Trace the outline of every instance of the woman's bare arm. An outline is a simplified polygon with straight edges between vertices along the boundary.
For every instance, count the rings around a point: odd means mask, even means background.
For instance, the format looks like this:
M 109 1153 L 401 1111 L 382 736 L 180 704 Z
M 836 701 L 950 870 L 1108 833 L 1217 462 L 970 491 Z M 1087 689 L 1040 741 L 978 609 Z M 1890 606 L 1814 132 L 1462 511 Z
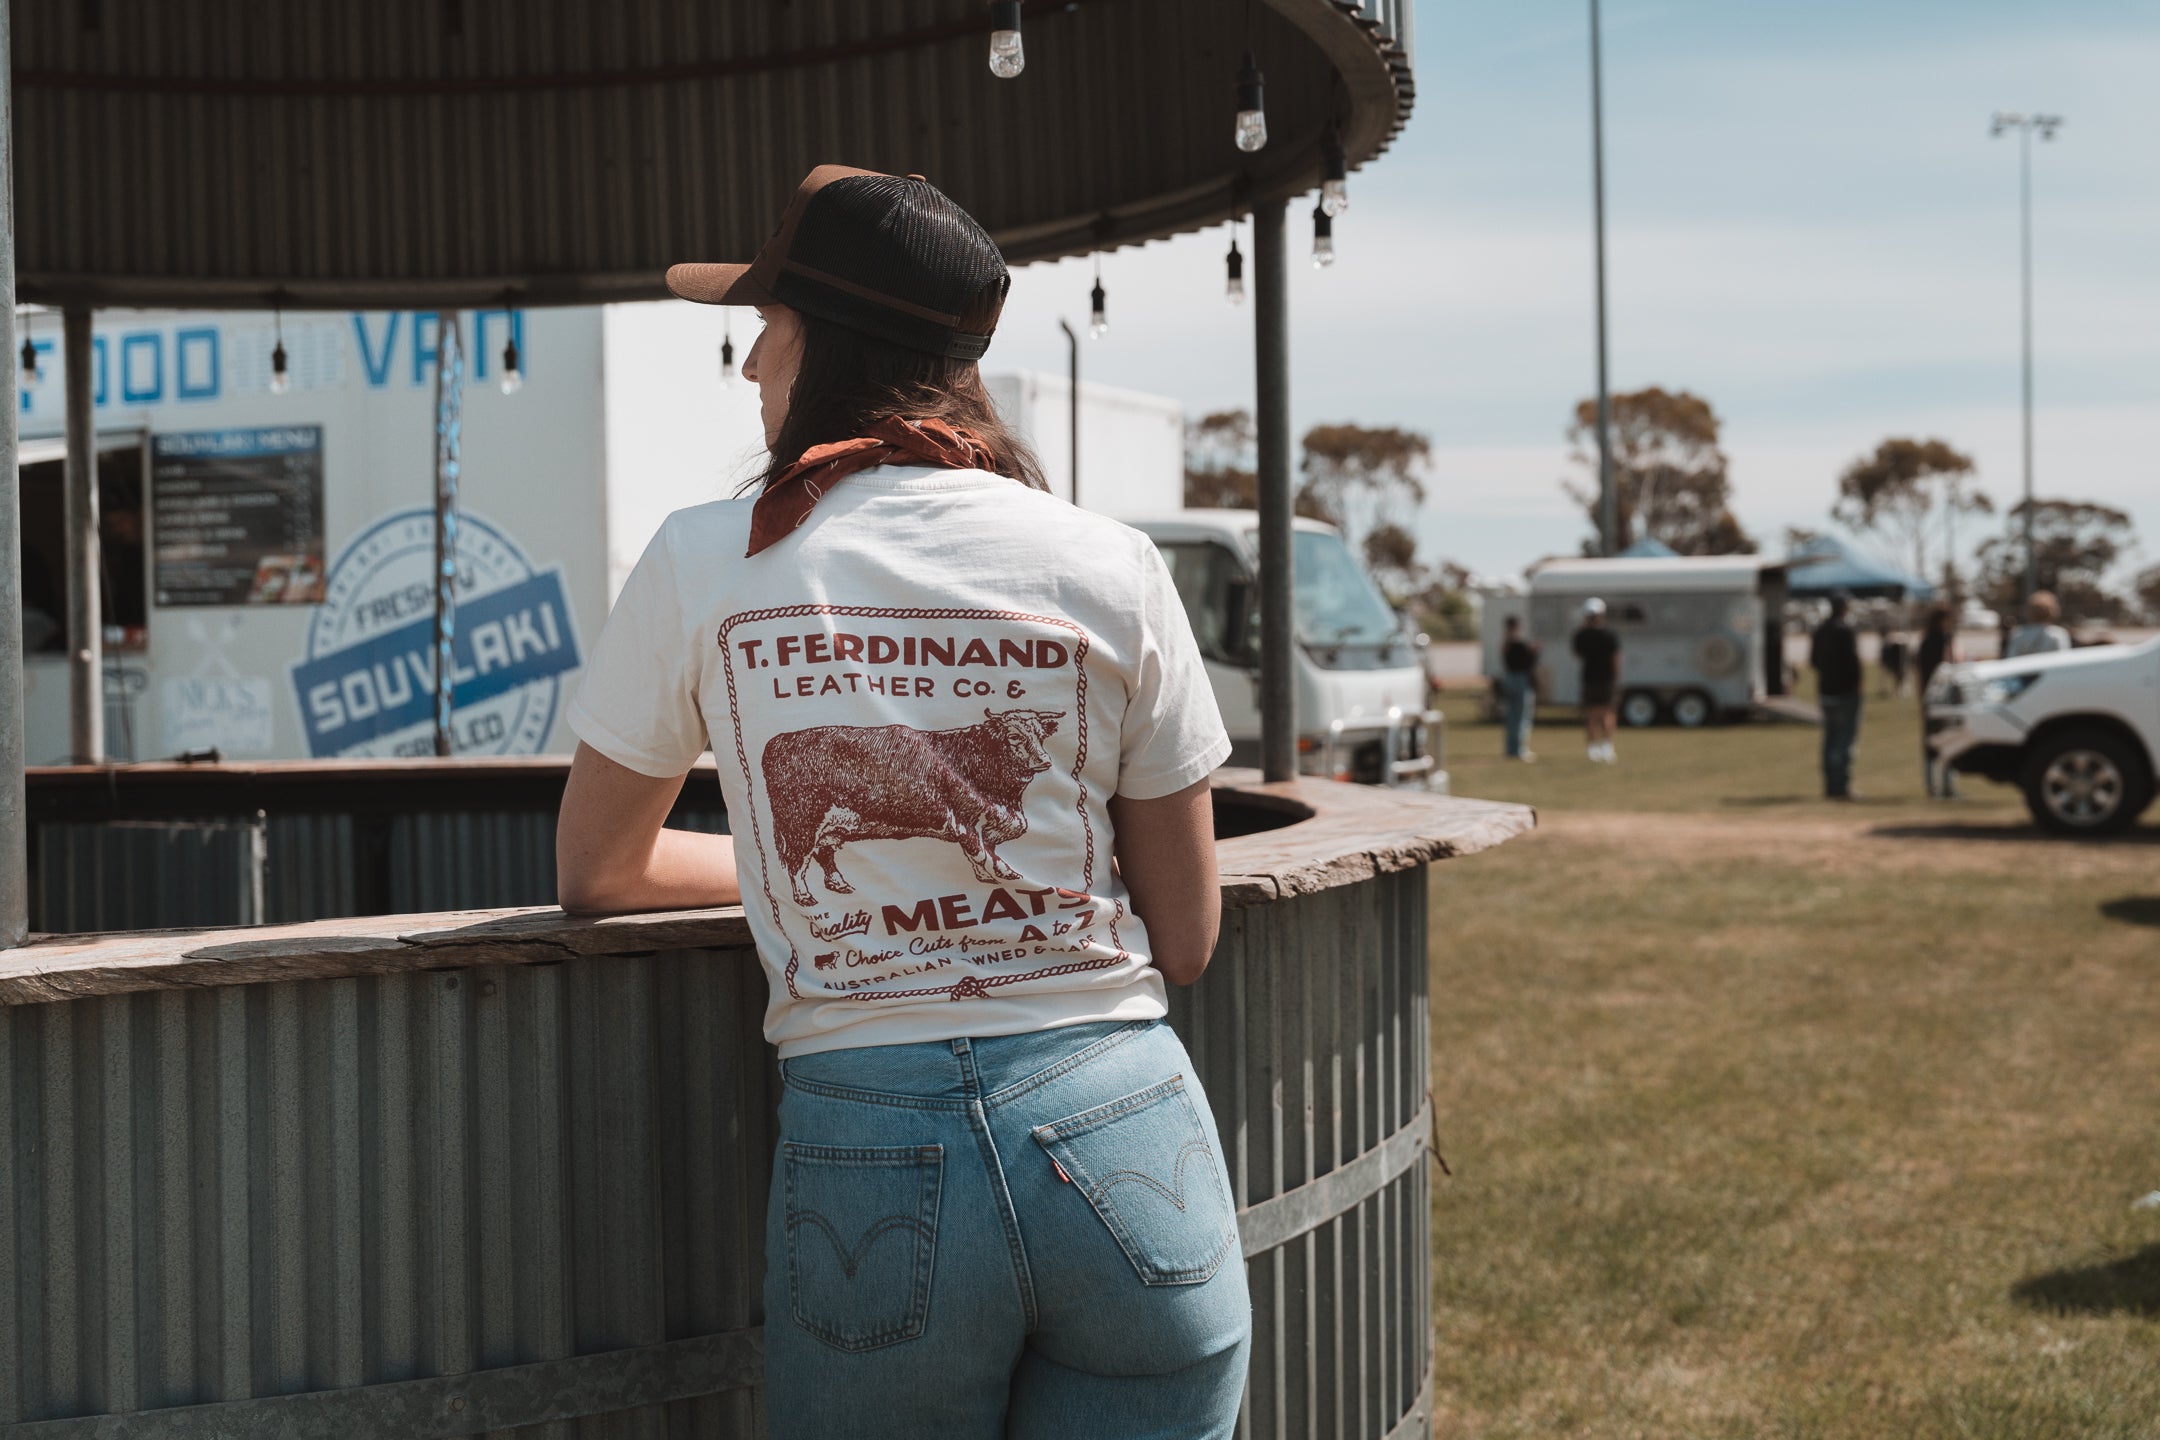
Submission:
M 1189 985 L 1200 977 L 1212 956 L 1220 926 L 1221 906 L 1209 782 L 1204 780 L 1171 795 L 1143 800 L 1114 795 L 1108 806 L 1115 833 L 1114 854 L 1134 907 L 1148 931 L 1155 966 L 1172 984 Z
M 705 908 L 738 903 L 740 896 L 732 837 L 666 829 L 663 824 L 686 778 L 655 779 L 623 766 L 581 742 L 575 754 L 558 821 L 556 848 L 559 904 L 567 911 L 582 913 Z

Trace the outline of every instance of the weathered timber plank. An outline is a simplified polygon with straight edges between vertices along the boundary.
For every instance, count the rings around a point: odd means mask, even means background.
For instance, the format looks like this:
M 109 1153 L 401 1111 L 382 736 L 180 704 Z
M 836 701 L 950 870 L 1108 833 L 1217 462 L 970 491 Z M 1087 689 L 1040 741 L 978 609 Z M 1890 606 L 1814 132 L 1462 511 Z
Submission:
M 245 929 L 147 931 L 43 937 L 0 955 L 0 1006 L 142 991 L 322 978 L 474 965 L 538 963 L 575 956 L 629 955 L 670 949 L 750 948 L 751 936 L 741 908 L 576 918 L 552 906 L 397 916 L 374 916 Z M 1225 839 L 1217 848 L 1225 909 L 1253 907 L 1491 848 L 1535 826 L 1529 807 L 1305 779 L 1264 785 L 1253 771 L 1225 770 L 1214 781 L 1249 806 L 1303 816 L 1279 828 Z

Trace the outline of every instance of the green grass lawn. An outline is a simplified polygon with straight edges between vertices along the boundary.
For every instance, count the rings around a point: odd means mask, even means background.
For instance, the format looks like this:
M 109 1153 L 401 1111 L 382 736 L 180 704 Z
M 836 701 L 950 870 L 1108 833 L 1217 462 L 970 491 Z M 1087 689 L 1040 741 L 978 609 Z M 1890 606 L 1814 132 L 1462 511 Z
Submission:
M 1666 726 L 1617 732 L 1618 765 L 1593 765 L 1586 759 L 1581 722 L 1573 709 L 1546 708 L 1539 714 L 1531 740 L 1537 763 L 1525 766 L 1504 760 L 1501 727 L 1478 721 L 1479 695 L 1465 688 L 1442 695 L 1439 706 L 1447 718 L 1446 761 L 1457 793 L 1575 809 L 1690 811 L 1730 809 L 1815 812 L 1821 808 L 1820 729 L 1807 724 L 1762 722 L 1688 731 Z M 2014 788 L 1961 776 L 1962 798 L 1951 808 L 1927 801 L 1924 788 L 1918 703 L 1911 695 L 1893 700 L 1880 699 L 1878 679 L 1870 674 L 1855 759 L 1854 788 L 1863 796 L 1862 812 L 1878 821 L 1894 810 L 1900 820 L 1967 821 L 1978 815 L 2020 823 L 2027 817 Z
M 1870 803 L 1840 808 L 1816 799 L 1815 730 L 1790 725 L 1621 733 L 1619 766 L 1591 767 L 1572 726 L 1541 724 L 1537 766 L 1502 763 L 1498 732 L 1452 698 L 1449 761 L 1457 793 L 1535 802 L 1540 831 L 1497 852 L 1435 867 L 1432 980 L 1436 1091 L 1453 1178 L 1435 1192 L 1437 1434 L 1480 1436 L 2160 1437 L 2160 1209 L 2133 1208 L 2160 1180 L 2160 829 L 2110 843 L 2039 839 L 2013 791 L 1976 781 L 1954 806 L 1923 799 L 1913 704 L 1873 706 L 1863 729 L 1857 783 Z

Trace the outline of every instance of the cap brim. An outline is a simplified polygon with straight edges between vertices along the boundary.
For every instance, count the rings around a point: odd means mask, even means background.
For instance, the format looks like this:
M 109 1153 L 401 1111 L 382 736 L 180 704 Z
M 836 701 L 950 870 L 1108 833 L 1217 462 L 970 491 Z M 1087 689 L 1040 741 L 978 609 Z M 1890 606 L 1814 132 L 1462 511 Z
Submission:
M 698 303 L 721 305 L 760 305 L 774 303 L 771 295 L 751 276 L 752 265 L 745 263 L 684 263 L 671 266 L 666 273 L 665 282 L 669 290 L 678 297 Z

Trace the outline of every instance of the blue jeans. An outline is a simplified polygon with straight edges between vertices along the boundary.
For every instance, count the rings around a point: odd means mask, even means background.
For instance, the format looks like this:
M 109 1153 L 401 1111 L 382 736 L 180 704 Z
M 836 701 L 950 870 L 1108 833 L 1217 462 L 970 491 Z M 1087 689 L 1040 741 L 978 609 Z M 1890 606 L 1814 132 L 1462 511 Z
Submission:
M 1860 724 L 1862 698 L 1859 694 L 1819 697 L 1822 716 L 1822 766 L 1825 796 L 1844 796 L 1850 793 L 1852 753 Z
M 1526 673 L 1511 672 L 1503 675 L 1501 682 L 1502 716 L 1505 733 L 1505 755 L 1510 758 L 1518 758 L 1527 752 L 1535 706 L 1535 692 L 1532 675 Z
M 970 1440 L 1012 1436 L 1227 1437 L 1233 1433 L 1246 1377 L 1252 1318 L 1234 1208 L 1216 1127 L 1182 1044 L 1164 1021 L 1083 1025 L 1021 1035 L 827 1051 L 787 1060 L 767 1235 L 766 1400 L 775 1439 L 864 1435 Z

